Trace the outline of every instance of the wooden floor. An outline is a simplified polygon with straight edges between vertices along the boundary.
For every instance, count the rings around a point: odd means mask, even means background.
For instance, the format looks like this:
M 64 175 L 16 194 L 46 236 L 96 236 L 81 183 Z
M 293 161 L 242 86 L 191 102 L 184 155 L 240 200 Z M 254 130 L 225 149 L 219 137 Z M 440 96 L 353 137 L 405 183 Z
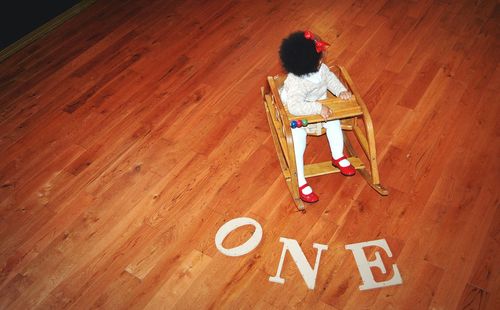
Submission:
M 357 1 L 121 1 L 99 1 L 45 37 L 0 63 L 0 309 L 88 309 L 209 309 L 500 309 L 500 142 L 499 138 L 500 92 L 500 4 L 496 1 L 401 1 L 397 0 Z M 260 94 L 266 76 L 280 72 L 277 50 L 282 38 L 293 30 L 309 28 L 331 43 L 327 64 L 338 63 L 347 68 L 370 109 L 375 126 L 382 183 L 391 191 L 389 196 L 381 197 L 358 176 L 350 178 L 334 175 L 312 178 L 310 183 L 320 196 L 320 202 L 307 207 L 307 213 L 296 212 L 280 170 Z M 256 249 L 242 257 L 228 257 L 217 250 L 213 239 L 223 223 L 238 217 L 249 217 L 261 224 L 264 236 Z M 389 273 L 371 268 L 378 282 L 392 278 L 395 263 L 404 282 L 400 285 L 363 291 L 358 288 L 363 284 L 353 254 L 345 245 L 385 238 L 393 256 L 376 247 L 365 248 L 370 261 L 378 251 Z M 317 252 L 312 243 L 329 245 L 322 254 L 314 290 L 309 290 L 288 253 L 282 271 L 283 285 L 267 280 L 276 274 L 283 246 L 280 236 L 297 240 L 312 266 Z M 305 160 L 328 159 L 328 145 L 324 138 L 311 138 Z M 223 244 L 228 248 L 244 243 L 254 232 L 250 225 L 233 232 Z

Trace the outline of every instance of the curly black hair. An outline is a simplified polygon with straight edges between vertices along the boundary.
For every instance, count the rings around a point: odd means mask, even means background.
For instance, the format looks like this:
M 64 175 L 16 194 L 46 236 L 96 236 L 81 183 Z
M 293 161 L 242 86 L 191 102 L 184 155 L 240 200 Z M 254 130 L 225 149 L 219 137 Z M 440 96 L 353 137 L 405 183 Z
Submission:
M 318 71 L 319 65 L 323 54 L 322 52 L 318 53 L 315 48 L 315 41 L 308 39 L 306 39 L 303 31 L 298 31 L 291 34 L 283 40 L 279 51 L 280 59 L 285 70 L 298 76 L 304 75 Z

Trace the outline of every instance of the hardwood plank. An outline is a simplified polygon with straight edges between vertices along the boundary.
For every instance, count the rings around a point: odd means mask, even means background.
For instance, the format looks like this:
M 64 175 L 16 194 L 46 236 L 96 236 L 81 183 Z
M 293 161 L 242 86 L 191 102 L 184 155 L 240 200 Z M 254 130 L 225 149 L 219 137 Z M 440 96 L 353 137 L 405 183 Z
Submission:
M 458 308 L 463 309 L 486 309 L 485 305 L 488 303 L 488 294 L 482 290 L 476 287 L 470 286 L 472 285 L 467 285 L 465 289 L 460 302 Z
M 150 301 L 145 308 L 148 309 L 167 309 L 176 304 L 178 300 L 192 284 L 211 262 L 211 258 L 198 251 L 193 251 L 179 267 L 177 271 L 175 271 L 173 276 L 165 283 Z

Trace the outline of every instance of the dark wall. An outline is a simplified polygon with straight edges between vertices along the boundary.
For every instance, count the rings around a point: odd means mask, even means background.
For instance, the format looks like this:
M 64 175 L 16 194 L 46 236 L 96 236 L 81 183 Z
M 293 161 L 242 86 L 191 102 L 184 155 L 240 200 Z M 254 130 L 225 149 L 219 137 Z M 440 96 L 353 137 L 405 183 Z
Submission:
M 33 0 L 12 0 L 4 1 L 0 6 L 0 50 L 8 46 L 45 23 L 67 10 L 81 0 L 41 0 L 37 1 Z

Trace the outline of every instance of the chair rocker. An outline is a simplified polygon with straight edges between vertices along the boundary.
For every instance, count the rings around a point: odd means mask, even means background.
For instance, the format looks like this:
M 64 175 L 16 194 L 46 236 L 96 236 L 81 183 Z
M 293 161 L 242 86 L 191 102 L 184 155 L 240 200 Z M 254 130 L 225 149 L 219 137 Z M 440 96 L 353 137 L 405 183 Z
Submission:
M 328 120 L 340 119 L 344 137 L 344 142 L 348 159 L 362 177 L 366 180 L 369 185 L 381 195 L 388 195 L 389 191 L 380 184 L 376 155 L 374 132 L 372 121 L 368 109 L 355 87 L 347 71 L 342 66 L 334 66 L 329 68 L 353 94 L 351 100 L 343 100 L 334 96 L 329 91 L 327 99 L 319 101 L 330 108 L 333 112 Z M 297 175 L 293 142 L 291 128 L 292 121 L 307 121 L 305 125 L 325 121 L 320 115 L 296 116 L 289 113 L 281 101 L 278 90 L 282 87 L 286 76 L 282 75 L 267 78 L 269 86 L 268 91 L 261 89 L 265 108 L 274 143 L 282 171 L 295 204 L 299 211 L 305 210 L 304 205 L 299 196 Z M 332 165 L 330 161 L 304 165 L 305 178 L 339 172 L 339 169 Z M 369 170 L 357 155 L 345 131 L 352 131 L 365 154 L 369 164 Z M 324 128 L 319 136 L 325 133 Z

